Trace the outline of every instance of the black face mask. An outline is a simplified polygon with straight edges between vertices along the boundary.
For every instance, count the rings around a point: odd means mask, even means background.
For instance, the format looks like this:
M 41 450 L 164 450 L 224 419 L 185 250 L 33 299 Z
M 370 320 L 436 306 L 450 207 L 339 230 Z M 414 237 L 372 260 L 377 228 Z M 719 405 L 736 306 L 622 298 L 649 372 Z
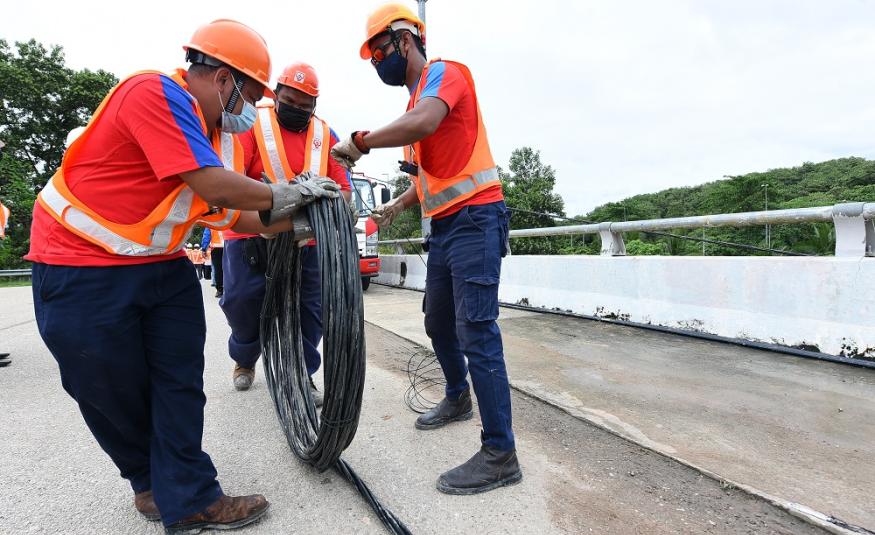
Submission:
M 397 48 L 397 49 L 383 60 L 383 61 L 376 65 L 377 74 L 385 84 L 392 86 L 402 86 L 405 84 L 408 59 L 400 54 Z
M 296 132 L 303 132 L 309 125 L 313 112 L 304 110 L 294 106 L 279 102 L 276 109 L 277 119 L 280 125 L 285 129 Z

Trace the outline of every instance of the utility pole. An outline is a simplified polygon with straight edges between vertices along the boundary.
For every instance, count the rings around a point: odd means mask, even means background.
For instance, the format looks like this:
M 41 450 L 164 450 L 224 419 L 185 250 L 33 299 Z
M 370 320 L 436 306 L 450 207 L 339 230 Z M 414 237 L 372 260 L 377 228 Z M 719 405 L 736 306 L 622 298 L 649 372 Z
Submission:
M 765 183 L 760 186 L 764 188 L 765 196 L 765 211 L 768 211 L 768 188 L 769 184 Z M 770 233 L 770 224 L 766 223 L 766 232 L 767 248 L 771 250 Z
M 418 14 L 420 19 L 425 23 L 426 21 L 426 8 L 425 3 L 426 5 L 427 0 L 417 0 L 418 4 Z

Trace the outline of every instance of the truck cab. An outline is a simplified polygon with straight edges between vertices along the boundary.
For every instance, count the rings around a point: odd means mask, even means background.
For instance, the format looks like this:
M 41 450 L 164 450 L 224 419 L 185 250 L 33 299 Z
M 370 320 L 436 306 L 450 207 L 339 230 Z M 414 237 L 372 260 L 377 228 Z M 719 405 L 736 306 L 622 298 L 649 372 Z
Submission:
M 358 248 L 360 270 L 363 290 L 368 290 L 370 279 L 379 275 L 380 269 L 380 260 L 377 246 L 379 230 L 377 225 L 369 216 L 371 211 L 379 204 L 385 204 L 389 199 L 390 193 L 387 187 L 373 179 L 360 176 L 351 176 L 352 199 L 359 213 L 359 217 L 355 224 Z M 379 195 L 381 202 L 377 203 L 377 195 Z

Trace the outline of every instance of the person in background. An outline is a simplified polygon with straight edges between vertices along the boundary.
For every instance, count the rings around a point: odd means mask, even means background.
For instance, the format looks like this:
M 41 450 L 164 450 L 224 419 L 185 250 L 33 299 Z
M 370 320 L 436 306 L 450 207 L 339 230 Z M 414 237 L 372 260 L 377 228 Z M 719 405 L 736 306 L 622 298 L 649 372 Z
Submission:
M 224 275 L 223 268 L 224 246 L 224 233 L 221 231 L 212 231 L 206 228 L 202 242 L 202 248 L 208 247 L 210 252 L 213 278 L 213 285 L 216 289 L 215 297 L 219 298 L 223 296 L 224 290 Z
M 0 241 L 6 238 L 5 232 L 8 225 L 9 218 L 11 211 L 0 202 Z M 0 367 L 5 367 L 12 363 L 11 362 L 10 353 L 0 353 Z M 0 152 L 5 145 L 1 140 L 0 142 Z
M 191 256 L 191 260 L 195 268 L 196 274 L 199 280 L 204 278 L 204 270 L 205 258 L 199 244 L 194 244 Z

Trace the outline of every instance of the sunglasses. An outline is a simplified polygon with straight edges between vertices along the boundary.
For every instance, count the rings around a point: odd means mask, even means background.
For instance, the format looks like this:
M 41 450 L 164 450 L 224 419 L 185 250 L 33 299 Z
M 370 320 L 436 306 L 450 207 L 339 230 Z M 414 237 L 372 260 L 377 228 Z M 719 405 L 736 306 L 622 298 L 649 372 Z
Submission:
M 382 46 L 375 49 L 372 53 L 371 61 L 372 65 L 376 66 L 387 58 L 391 53 L 386 50 L 395 43 L 391 40 L 389 42 Z

